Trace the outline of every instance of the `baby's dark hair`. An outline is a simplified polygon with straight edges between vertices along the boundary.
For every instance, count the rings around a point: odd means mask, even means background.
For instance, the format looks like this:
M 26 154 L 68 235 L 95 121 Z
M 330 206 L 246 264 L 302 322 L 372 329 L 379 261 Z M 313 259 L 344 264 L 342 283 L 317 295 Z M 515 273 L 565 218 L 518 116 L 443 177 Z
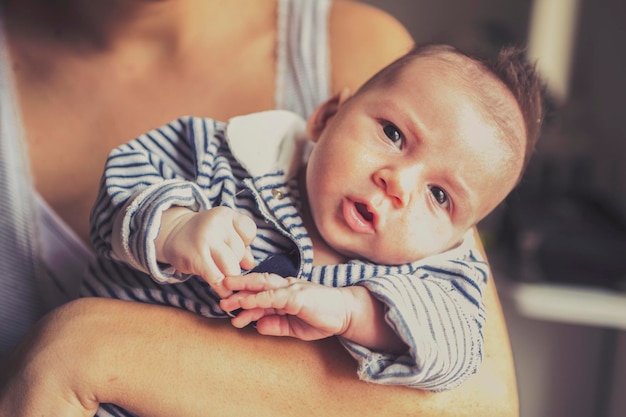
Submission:
M 517 46 L 507 46 L 502 48 L 495 58 L 487 59 L 464 52 L 450 45 L 444 44 L 421 44 L 415 46 L 407 53 L 381 70 L 363 85 L 360 90 L 366 89 L 371 85 L 384 80 L 391 80 L 397 71 L 416 58 L 425 57 L 436 57 L 452 63 L 463 63 L 472 62 L 479 71 L 492 75 L 503 84 L 513 95 L 523 116 L 526 133 L 526 141 L 520 178 L 524 172 L 533 153 L 540 134 L 544 113 L 543 99 L 544 95 L 544 87 L 536 70 L 536 66 L 527 59 L 525 48 Z M 470 68 L 466 74 L 468 82 L 477 87 L 481 95 L 485 95 L 482 100 L 505 133 L 510 138 L 514 137 L 514 133 L 508 127 L 507 118 L 511 116 L 499 107 L 500 99 L 494 95 L 491 87 L 482 77 L 476 77 L 476 72 Z

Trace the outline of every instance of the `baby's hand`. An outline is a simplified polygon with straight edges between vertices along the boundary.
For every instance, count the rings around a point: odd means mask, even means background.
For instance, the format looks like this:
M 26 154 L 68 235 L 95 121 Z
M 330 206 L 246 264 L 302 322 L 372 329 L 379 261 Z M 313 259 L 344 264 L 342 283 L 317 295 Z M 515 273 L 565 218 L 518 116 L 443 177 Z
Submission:
M 216 207 L 206 211 L 195 212 L 179 207 L 174 207 L 166 211 L 163 215 L 162 226 L 157 241 L 157 257 L 159 261 L 170 264 L 182 273 L 199 275 L 213 288 L 220 297 L 226 297 L 232 293 L 222 286 L 223 277 L 230 275 L 237 275 L 241 274 L 241 268 L 250 269 L 254 267 L 254 259 L 250 249 L 250 245 L 256 235 L 256 226 L 253 220 L 247 216 L 225 207 Z
M 349 326 L 353 305 L 350 291 L 345 288 L 329 287 L 294 278 L 284 278 L 274 274 L 260 273 L 251 273 L 244 276 L 227 276 L 224 281 L 224 286 L 229 290 L 237 292 L 221 300 L 220 305 L 227 312 L 242 308 L 240 313 L 231 320 L 235 327 L 242 328 L 252 322 L 257 321 L 257 330 L 262 334 L 278 336 L 290 336 L 305 340 L 315 340 L 342 334 Z

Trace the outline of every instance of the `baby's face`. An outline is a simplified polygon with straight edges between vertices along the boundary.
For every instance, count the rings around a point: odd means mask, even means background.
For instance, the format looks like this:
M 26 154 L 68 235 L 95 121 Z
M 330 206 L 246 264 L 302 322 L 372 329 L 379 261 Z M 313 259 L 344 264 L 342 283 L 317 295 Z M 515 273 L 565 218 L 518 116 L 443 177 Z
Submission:
M 377 263 L 396 264 L 415 261 L 458 245 L 464 233 L 497 206 L 515 185 L 521 168 L 524 149 L 522 116 L 511 94 L 497 82 L 493 81 L 493 88 L 499 88 L 512 109 L 518 113 L 520 138 L 512 143 L 504 140 L 497 125 L 483 110 L 471 85 L 456 75 L 454 67 L 430 58 L 419 58 L 404 69 L 395 82 L 377 84 L 346 101 L 329 121 L 317 139 L 307 166 L 306 184 L 312 218 L 322 238 L 332 247 L 345 256 L 365 258 Z

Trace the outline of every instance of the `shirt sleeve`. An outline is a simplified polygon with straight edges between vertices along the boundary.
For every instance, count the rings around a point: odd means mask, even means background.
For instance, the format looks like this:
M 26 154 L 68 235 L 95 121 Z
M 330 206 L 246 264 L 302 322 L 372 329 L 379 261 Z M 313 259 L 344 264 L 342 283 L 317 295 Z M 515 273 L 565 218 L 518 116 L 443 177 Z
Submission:
M 485 322 L 485 311 L 482 295 L 488 275 L 488 265 L 471 252 L 466 259 L 442 261 L 420 267 L 411 275 L 394 274 L 365 279 L 358 282 L 385 305 L 385 319 L 409 348 L 400 356 L 382 352 L 375 352 L 348 340 L 341 338 L 343 344 L 358 363 L 358 374 L 362 380 L 384 384 L 403 385 L 433 391 L 449 390 L 457 386 L 476 371 L 482 359 L 483 343 L 483 326 Z
M 223 129 L 215 122 L 209 119 L 184 117 L 143 135 L 113 150 L 107 160 L 97 199 L 91 214 L 91 237 L 95 248 L 101 256 L 127 263 L 136 269 L 149 274 L 158 282 L 180 282 L 190 277 L 181 273 L 170 266 L 158 263 L 156 259 L 156 250 L 154 242 L 159 233 L 162 213 L 172 206 L 186 207 L 194 211 L 206 210 L 212 207 L 211 195 L 197 184 L 203 176 L 208 184 L 217 176 L 215 166 L 219 163 L 218 150 L 223 143 Z

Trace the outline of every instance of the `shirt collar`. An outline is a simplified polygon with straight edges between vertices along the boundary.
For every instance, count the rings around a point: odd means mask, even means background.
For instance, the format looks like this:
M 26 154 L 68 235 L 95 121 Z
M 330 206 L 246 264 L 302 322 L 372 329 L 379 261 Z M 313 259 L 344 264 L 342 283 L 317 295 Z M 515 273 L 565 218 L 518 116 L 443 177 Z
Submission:
M 259 176 L 272 171 L 282 170 L 288 178 L 294 176 L 307 159 L 312 143 L 306 136 L 306 121 L 300 116 L 293 112 L 282 110 L 271 110 L 235 117 L 229 120 L 226 129 L 226 139 L 234 156 L 253 177 Z

